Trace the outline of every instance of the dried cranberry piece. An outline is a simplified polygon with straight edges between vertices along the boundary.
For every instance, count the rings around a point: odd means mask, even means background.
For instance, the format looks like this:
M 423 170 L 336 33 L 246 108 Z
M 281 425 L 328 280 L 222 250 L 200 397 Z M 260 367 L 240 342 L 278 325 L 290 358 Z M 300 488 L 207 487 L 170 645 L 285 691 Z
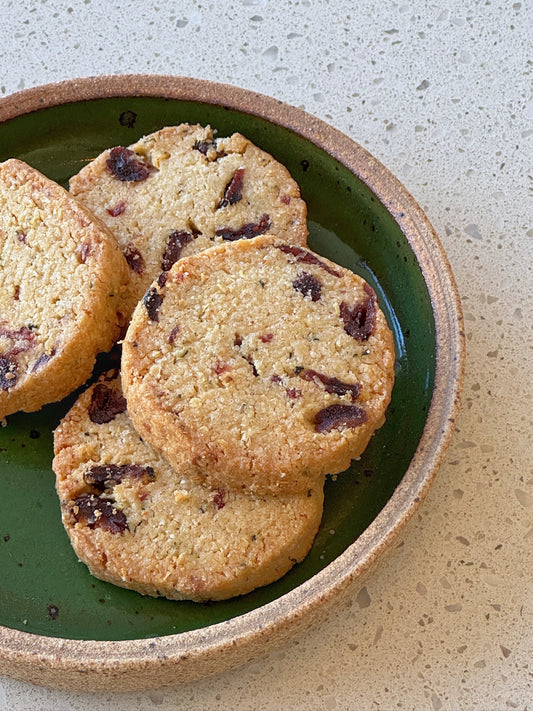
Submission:
M 218 511 L 223 508 L 226 504 L 226 492 L 222 489 L 219 488 L 215 490 L 213 501 L 214 508 Z
M 220 375 L 229 372 L 233 370 L 232 366 L 230 364 L 223 361 L 217 360 L 212 368 L 212 372 L 217 375 Z
M 131 245 L 127 245 L 124 250 L 124 255 L 127 262 L 131 270 L 140 275 L 144 272 L 145 263 L 143 258 L 140 252 L 136 248 Z
M 316 265 L 322 268 L 330 274 L 337 277 L 342 276 L 339 272 L 335 270 L 327 264 L 319 259 L 313 254 L 307 250 L 301 247 L 292 245 L 276 245 L 283 253 L 290 254 L 296 258 L 296 261 Z
M 13 387 L 17 382 L 18 378 L 17 365 L 15 359 L 8 355 L 0 355 L 0 389 L 7 390 Z
M 101 528 L 113 534 L 122 533 L 127 527 L 127 520 L 125 514 L 112 503 L 95 494 L 82 494 L 74 500 L 71 510 L 77 522 L 83 521 L 92 529 L 97 528 Z
M 126 411 L 127 405 L 126 400 L 121 393 L 108 387 L 103 383 L 97 383 L 94 388 L 88 410 L 89 418 L 96 424 L 103 424 L 112 421 L 117 415 Z
M 80 247 L 79 252 L 80 259 L 82 263 L 85 263 L 90 253 L 91 249 L 91 244 L 89 243 L 83 242 Z
M 328 432 L 334 429 L 349 428 L 355 428 L 365 422 L 367 418 L 366 411 L 356 405 L 333 404 L 317 412 L 314 419 L 315 431 L 323 433 Z
M 165 272 L 171 269 L 174 263 L 180 259 L 183 248 L 197 237 L 197 234 L 193 234 L 189 232 L 177 230 L 171 233 L 168 238 L 165 251 L 162 262 L 162 270 Z
M 112 148 L 106 161 L 107 168 L 113 175 L 117 179 L 123 182 L 140 182 L 146 180 L 150 174 L 150 169 L 145 163 L 141 162 L 133 151 L 121 146 Z
M 321 296 L 322 283 L 313 275 L 306 272 L 301 272 L 298 276 L 292 283 L 294 288 L 305 296 L 310 295 L 312 301 L 315 302 L 319 300 Z
M 258 223 L 247 223 L 238 229 L 226 228 L 218 228 L 215 232 L 216 235 L 227 241 L 233 241 L 243 238 L 247 240 L 265 233 L 270 229 L 271 223 L 269 215 L 264 213 Z
M 369 285 L 365 284 L 364 288 L 367 295 L 363 301 L 352 306 L 345 302 L 341 302 L 340 307 L 340 314 L 344 324 L 344 329 L 346 333 L 355 339 L 361 341 L 367 340 L 373 333 L 375 325 L 375 318 L 377 310 L 375 293 Z
M 214 159 L 216 160 L 227 155 L 225 151 L 217 151 L 216 141 L 196 141 L 193 146 L 193 149 L 197 150 L 205 156 L 207 157 L 212 152 L 214 152 Z
M 158 291 L 156 287 L 151 287 L 146 293 L 143 298 L 143 303 L 145 306 L 150 320 L 158 322 L 159 320 L 159 309 L 162 303 L 163 299 L 161 295 Z
M 242 199 L 242 192 L 245 168 L 238 168 L 232 178 L 226 186 L 224 191 L 224 195 L 216 208 L 220 208 L 235 204 Z
M 102 493 L 107 488 L 112 488 L 115 484 L 119 483 L 126 478 L 138 479 L 145 483 L 149 483 L 155 479 L 155 474 L 152 467 L 135 464 L 126 464 L 122 465 L 111 464 L 107 465 L 97 465 L 92 467 L 83 475 L 85 482 Z
M 13 345 L 9 350 L 4 353 L 4 356 L 9 357 L 15 356 L 22 352 L 26 352 L 35 346 L 35 334 L 33 329 L 23 325 L 20 329 L 14 330 L 2 325 L 0 328 L 0 336 L 3 336 L 15 342 L 16 345 Z
M 107 208 L 107 211 L 110 216 L 115 217 L 120 215 L 123 214 L 126 208 L 126 203 L 124 200 L 120 200 L 115 206 L 111 208 Z
M 196 141 L 193 146 L 193 149 L 197 150 L 204 155 L 208 155 L 207 154 L 210 148 L 215 149 L 215 143 L 212 141 Z
M 175 325 L 169 334 L 168 339 L 167 339 L 169 344 L 173 345 L 176 339 L 176 338 L 180 331 L 180 329 L 179 325 Z
M 349 393 L 351 397 L 353 401 L 359 396 L 360 386 L 358 383 L 352 384 L 345 383 L 337 378 L 324 375 L 312 369 L 306 369 L 300 374 L 303 379 L 309 381 L 318 381 L 324 385 L 325 391 L 331 394 L 335 394 L 341 396 L 345 395 Z

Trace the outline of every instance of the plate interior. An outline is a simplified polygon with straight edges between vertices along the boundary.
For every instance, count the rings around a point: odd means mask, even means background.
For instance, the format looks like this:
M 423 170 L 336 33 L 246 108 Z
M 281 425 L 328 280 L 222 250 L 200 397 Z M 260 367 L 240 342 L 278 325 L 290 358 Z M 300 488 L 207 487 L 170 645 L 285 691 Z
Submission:
M 335 479 L 327 478 L 323 522 L 309 556 L 279 581 L 231 601 L 201 604 L 148 598 L 97 580 L 78 562 L 62 526 L 51 464 L 53 453 L 53 430 L 75 400 L 75 394 L 36 413 L 10 415 L 7 426 L 0 428 L 0 571 L 0 625 L 51 637 L 102 640 L 137 639 L 173 634 L 228 620 L 272 601 L 310 578 L 342 553 L 365 530 L 389 500 L 406 471 L 420 439 L 431 400 L 435 368 L 435 329 L 430 299 L 417 259 L 397 223 L 367 186 L 338 161 L 306 139 L 288 129 L 261 118 L 216 105 L 168 99 L 137 97 L 82 101 L 36 111 L 0 124 L 0 160 L 17 156 L 67 188 L 69 177 L 108 146 L 129 144 L 158 128 L 183 122 L 210 124 L 223 136 L 238 130 L 286 165 L 299 184 L 309 212 L 310 246 L 316 251 L 363 276 L 374 288 L 394 334 L 397 358 L 395 385 L 386 423 L 373 438 L 363 457 Z M 108 358 L 100 358 L 97 369 L 106 367 Z

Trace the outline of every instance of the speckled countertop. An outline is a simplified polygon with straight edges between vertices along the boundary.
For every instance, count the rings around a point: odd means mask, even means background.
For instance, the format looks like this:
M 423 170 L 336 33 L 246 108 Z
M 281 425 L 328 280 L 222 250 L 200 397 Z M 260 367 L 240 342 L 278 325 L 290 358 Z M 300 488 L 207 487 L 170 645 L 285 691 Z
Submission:
M 157 692 L 86 694 L 47 690 L 0 677 L 0 711 L 31 709 L 123 711 L 134 709 L 257 709 L 403 709 L 456 710 L 533 709 L 533 475 L 531 451 L 532 411 L 533 224 L 531 216 L 533 149 L 532 39 L 533 13 L 531 2 L 401 0 L 393 2 L 330 0 L 187 2 L 76 0 L 3 0 L 0 32 L 1 96 L 35 85 L 73 77 L 114 73 L 168 73 L 226 82 L 276 97 L 322 118 L 366 147 L 402 181 L 424 208 L 442 240 L 456 276 L 465 312 L 468 360 L 463 405 L 453 443 L 428 498 L 387 559 L 319 628 L 262 660 L 229 673 Z

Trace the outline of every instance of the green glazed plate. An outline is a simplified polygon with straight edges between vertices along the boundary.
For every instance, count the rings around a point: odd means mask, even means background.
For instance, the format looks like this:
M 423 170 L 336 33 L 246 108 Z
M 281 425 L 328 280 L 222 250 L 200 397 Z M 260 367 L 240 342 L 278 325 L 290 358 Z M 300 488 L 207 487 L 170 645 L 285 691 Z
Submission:
M 314 613 L 369 567 L 389 545 L 416 508 L 434 476 L 450 436 L 462 380 L 463 352 L 460 305 L 450 269 L 437 237 L 413 198 L 374 158 L 348 138 L 309 115 L 264 96 L 213 83 L 175 77 L 117 76 L 66 82 L 19 93 L 0 101 L 0 161 L 16 156 L 68 188 L 68 178 L 107 147 L 131 144 L 144 134 L 182 122 L 210 124 L 223 136 L 238 130 L 286 165 L 299 184 L 308 209 L 311 248 L 363 276 L 375 289 L 394 334 L 397 358 L 395 386 L 385 425 L 376 433 L 363 457 L 345 473 L 326 483 L 325 510 L 320 530 L 308 557 L 279 581 L 235 600 L 206 604 L 153 599 L 98 581 L 76 558 L 62 525 L 52 469 L 53 431 L 77 395 L 33 413 L 12 415 L 0 430 L 0 626 L 0 657 L 8 675 L 57 686 L 99 688 L 128 688 L 154 686 L 205 674 L 239 663 L 287 637 L 287 630 L 311 623 Z M 102 357 L 95 370 L 105 367 L 108 359 Z

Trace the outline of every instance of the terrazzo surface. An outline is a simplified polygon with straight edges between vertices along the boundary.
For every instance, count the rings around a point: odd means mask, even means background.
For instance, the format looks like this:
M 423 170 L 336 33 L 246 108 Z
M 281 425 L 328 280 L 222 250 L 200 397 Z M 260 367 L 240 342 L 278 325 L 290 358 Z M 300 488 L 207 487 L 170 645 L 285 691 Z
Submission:
M 463 402 L 452 445 L 426 501 L 384 562 L 321 626 L 262 660 L 228 673 L 168 689 L 133 693 L 74 693 L 45 689 L 0 677 L 0 711 L 35 709 L 124 711 L 134 709 L 175 710 L 376 709 L 481 710 L 533 709 L 533 554 L 532 381 L 533 135 L 532 55 L 533 9 L 531 2 L 376 2 L 243 0 L 239 2 L 140 2 L 3 0 L 0 32 L 1 96 L 39 84 L 80 76 L 115 73 L 165 73 L 215 80 L 257 91 L 306 109 L 351 136 L 382 161 L 420 202 L 444 244 L 458 284 L 464 308 L 467 343 L 467 368 Z

